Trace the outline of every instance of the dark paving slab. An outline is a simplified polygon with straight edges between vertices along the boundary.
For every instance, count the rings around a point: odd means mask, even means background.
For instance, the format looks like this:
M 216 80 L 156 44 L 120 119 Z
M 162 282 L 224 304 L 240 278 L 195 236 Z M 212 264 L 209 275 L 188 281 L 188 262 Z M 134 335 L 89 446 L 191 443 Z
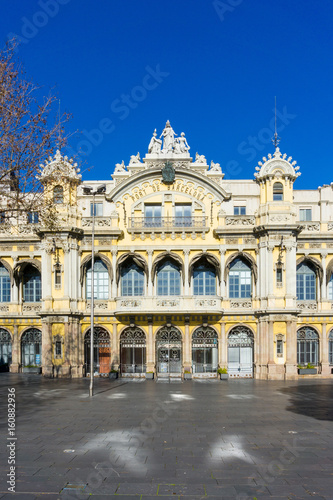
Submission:
M 1 419 L 0 482 L 0 499 L 12 497 L 32 499 L 138 498 L 142 500 L 150 498 L 229 499 L 240 500 L 298 498 L 313 498 L 333 499 L 333 380 L 275 382 L 247 380 L 230 381 L 226 384 L 217 382 L 156 383 L 149 381 L 138 384 L 120 379 L 111 382 L 107 379 L 96 380 L 94 398 L 88 398 L 89 380 L 51 380 L 32 375 L 0 374 L 0 397 L 1 414 L 5 416 L 8 387 L 15 387 L 17 404 L 16 425 L 16 494 L 8 493 L 5 476 L 8 472 L 6 447 L 7 429 L 5 421 Z M 69 485 L 75 485 L 70 491 L 65 489 Z

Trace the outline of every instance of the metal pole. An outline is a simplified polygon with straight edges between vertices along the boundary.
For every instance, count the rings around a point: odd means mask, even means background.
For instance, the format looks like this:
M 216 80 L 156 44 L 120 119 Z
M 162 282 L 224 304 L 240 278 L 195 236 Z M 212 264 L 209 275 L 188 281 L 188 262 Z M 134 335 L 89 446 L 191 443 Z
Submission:
M 91 320 L 90 331 L 91 329 L 90 336 L 90 377 L 89 396 L 91 397 L 93 396 L 94 376 L 94 239 L 95 209 L 95 192 L 92 193 L 93 197 L 92 232 L 92 248 L 91 271 Z

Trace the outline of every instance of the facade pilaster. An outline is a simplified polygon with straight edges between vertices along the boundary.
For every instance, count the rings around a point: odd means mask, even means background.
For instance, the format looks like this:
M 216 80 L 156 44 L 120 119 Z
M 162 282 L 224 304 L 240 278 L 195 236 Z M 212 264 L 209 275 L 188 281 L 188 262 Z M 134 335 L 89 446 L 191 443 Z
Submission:
M 184 346 L 184 358 L 183 362 L 184 370 L 191 371 L 192 366 L 191 353 L 191 342 L 189 328 L 189 317 L 185 317 L 185 325 Z
M 326 301 L 327 299 L 327 295 L 326 276 L 326 262 L 327 252 L 323 252 L 321 255 L 321 261 L 323 272 L 323 276 L 321 290 L 321 299 L 322 301 Z
M 112 255 L 112 263 L 113 275 L 113 279 L 111 285 L 111 291 L 112 297 L 110 298 L 114 299 L 118 296 L 117 289 L 116 271 L 117 267 L 117 254 L 118 250 L 114 248 L 113 247 L 111 251 Z
M 47 377 L 53 377 L 52 351 L 52 325 L 48 318 L 43 318 L 42 321 L 42 374 Z
M 228 347 L 226 333 L 225 327 L 225 323 L 221 323 L 221 336 L 219 346 L 219 366 L 223 368 L 227 368 L 228 364 Z
M 20 368 L 21 360 L 20 339 L 18 331 L 18 326 L 15 324 L 13 328 L 13 332 L 12 351 L 12 362 L 10 366 L 10 372 L 13 373 L 18 373 Z
M 112 366 L 110 367 L 115 370 L 118 370 L 119 368 L 120 361 L 119 344 L 117 336 L 117 323 L 113 323 L 113 329 L 111 345 L 112 345 L 111 362 Z
M 221 274 L 220 293 L 220 294 L 223 300 L 226 296 L 226 292 L 225 273 L 225 256 L 226 250 L 221 248 L 220 249 L 219 251 L 220 255 Z
M 296 334 L 297 326 L 295 319 L 294 321 L 287 321 L 286 352 L 285 379 L 297 379 L 297 332 Z
M 147 350 L 147 366 L 146 371 L 149 372 L 154 372 L 155 370 L 155 362 L 154 349 L 153 328 L 153 319 L 150 315 L 150 317 L 148 317 L 148 329 Z
M 152 298 L 153 292 L 152 271 L 152 263 L 153 251 L 152 249 L 148 249 L 147 251 L 148 259 L 148 273 L 147 277 L 148 285 L 148 296 Z
M 189 249 L 185 249 L 183 250 L 184 256 L 184 294 L 185 296 L 189 296 L 190 292 L 189 291 L 190 286 L 189 283 L 189 255 L 190 251 Z
M 321 374 L 324 375 L 329 375 L 331 372 L 331 368 L 329 364 L 328 342 L 327 333 L 327 324 L 323 322 L 322 327 L 322 332 L 320 342 L 320 358 L 319 362 L 321 366 Z
M 286 251 L 286 308 L 296 308 L 296 243 L 293 242 L 285 245 Z M 288 344 L 288 338 L 287 341 Z

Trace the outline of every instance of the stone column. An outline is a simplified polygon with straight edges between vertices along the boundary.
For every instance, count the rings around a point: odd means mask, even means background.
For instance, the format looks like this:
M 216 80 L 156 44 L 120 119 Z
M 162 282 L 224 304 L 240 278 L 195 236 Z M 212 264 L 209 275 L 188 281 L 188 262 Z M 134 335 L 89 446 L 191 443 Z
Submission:
M 296 308 L 296 243 L 294 242 L 292 243 L 286 244 L 286 308 Z
M 43 249 L 42 254 L 42 270 L 41 274 L 42 290 L 42 299 L 51 299 L 52 295 L 52 259 L 51 248 L 48 248 L 48 250 Z
M 279 366 L 275 364 L 274 357 L 275 346 L 274 339 L 274 322 L 271 320 L 269 320 L 268 325 L 268 379 L 280 379 L 284 377 L 284 373 L 281 373 L 281 368 L 279 371 Z
M 148 296 L 152 297 L 153 293 L 152 273 L 152 261 L 153 251 L 152 249 L 148 249 L 147 251 L 148 259 L 148 273 L 147 278 L 148 292 Z
M 147 362 L 146 371 L 149 372 L 155 372 L 155 362 L 154 349 L 153 328 L 153 320 L 152 316 L 148 316 L 148 328 L 147 349 Z
M 268 307 L 274 307 L 275 303 L 275 299 L 273 289 L 274 278 L 273 265 L 273 251 L 274 247 L 270 245 L 270 246 L 267 247 L 267 251 L 266 280 L 266 286 L 268 301 Z
M 256 378 L 263 379 L 267 378 L 268 354 L 267 350 L 268 344 L 268 325 L 267 318 L 263 317 L 259 319 L 258 326 L 258 361 L 256 365 Z
M 120 362 L 120 354 L 119 350 L 120 348 L 117 336 L 117 323 L 113 323 L 112 345 L 111 362 L 112 369 L 117 370 L 118 370 Z
M 47 377 L 53 377 L 52 351 L 52 338 L 51 340 L 52 333 L 51 329 L 53 324 L 51 323 L 52 319 L 51 317 L 48 318 L 42 318 L 42 374 Z
M 189 329 L 189 317 L 185 317 L 185 326 L 184 347 L 184 355 L 183 362 L 184 370 L 188 370 L 191 371 L 192 367 L 191 350 L 191 341 Z
M 13 330 L 12 345 L 12 362 L 10 366 L 10 372 L 13 373 L 18 373 L 20 368 L 21 360 L 20 338 L 19 335 L 18 331 L 18 327 L 15 323 Z
M 329 364 L 328 340 L 327 333 L 327 324 L 323 322 L 322 327 L 322 334 L 320 340 L 320 356 L 319 363 L 321 367 L 321 373 L 323 376 L 327 376 L 331 374 L 331 368 Z
M 118 296 L 117 289 L 116 273 L 117 267 L 117 249 L 113 248 L 112 249 L 111 251 L 112 255 L 112 262 L 113 278 L 111 286 L 111 298 L 114 299 Z
M 323 278 L 321 290 L 321 299 L 322 301 L 326 301 L 327 299 L 327 295 L 326 276 L 326 262 L 327 252 L 323 252 L 321 255 L 321 262 L 323 270 Z
M 288 321 L 287 322 L 286 348 L 286 354 L 285 375 L 285 379 L 297 379 L 297 335 L 296 331 L 297 327 L 296 320 Z
M 222 248 L 220 248 L 219 253 L 220 251 L 220 256 L 221 274 L 220 293 L 222 300 L 226 298 L 226 293 L 225 274 L 225 254 L 226 250 Z
M 228 366 L 228 346 L 225 328 L 225 323 L 221 323 L 221 337 L 219 343 L 219 366 L 223 368 Z
M 267 295 L 266 282 L 266 242 L 259 242 L 259 255 L 258 278 L 258 289 L 257 294 L 260 298 L 261 305 L 266 308 L 266 299 Z
M 70 353 L 71 377 L 74 378 L 78 378 L 83 376 L 84 356 L 84 348 L 80 328 L 80 323 L 78 318 L 74 317 L 69 317 L 68 330 L 68 346 L 70 345 L 71 350 Z
M 184 294 L 185 296 L 189 296 L 190 295 L 189 276 L 189 268 L 188 270 L 189 264 L 189 255 L 190 251 L 189 249 L 185 249 L 183 250 L 184 256 Z

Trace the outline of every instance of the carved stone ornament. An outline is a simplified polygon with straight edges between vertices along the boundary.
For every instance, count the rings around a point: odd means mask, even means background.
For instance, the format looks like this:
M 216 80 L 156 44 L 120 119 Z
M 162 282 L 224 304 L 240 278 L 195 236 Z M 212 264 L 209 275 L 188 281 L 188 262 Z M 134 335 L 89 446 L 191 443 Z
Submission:
M 293 181 L 300 175 L 299 168 L 296 164 L 298 162 L 294 161 L 291 164 L 292 157 L 288 157 L 286 160 L 287 155 L 285 154 L 282 155 L 279 148 L 277 146 L 273 155 L 269 154 L 267 158 L 263 156 L 263 161 L 259 161 L 257 167 L 255 167 L 256 172 L 254 175 L 257 181 L 261 181 L 273 176 L 283 177 L 291 179 Z
M 250 309 L 252 306 L 252 300 L 246 301 L 238 300 L 240 301 L 232 301 L 230 302 L 230 306 L 231 308 L 242 309 Z
M 227 216 L 225 219 L 225 224 L 228 225 L 241 225 L 246 226 L 255 224 L 255 217 L 253 216 Z
M 171 162 L 166 162 L 163 168 L 162 169 L 162 177 L 164 184 L 173 184 L 175 177 L 175 171 L 173 166 Z
M 66 179 L 77 184 L 81 183 L 81 175 L 79 175 L 80 170 L 77 166 L 77 163 L 73 163 L 73 160 L 68 158 L 67 156 L 62 156 L 58 149 L 53 159 L 50 155 L 48 160 L 45 161 L 45 165 L 41 164 L 40 167 L 40 175 L 36 177 L 44 184 L 49 181 L 61 182 Z
M 123 307 L 130 307 L 128 308 L 136 307 L 140 307 L 141 305 L 141 301 L 134 299 L 128 299 L 124 300 L 121 300 L 120 304 L 122 308 Z
M 317 304 L 316 302 L 306 301 L 297 301 L 297 308 L 303 310 L 316 310 L 317 308 Z

